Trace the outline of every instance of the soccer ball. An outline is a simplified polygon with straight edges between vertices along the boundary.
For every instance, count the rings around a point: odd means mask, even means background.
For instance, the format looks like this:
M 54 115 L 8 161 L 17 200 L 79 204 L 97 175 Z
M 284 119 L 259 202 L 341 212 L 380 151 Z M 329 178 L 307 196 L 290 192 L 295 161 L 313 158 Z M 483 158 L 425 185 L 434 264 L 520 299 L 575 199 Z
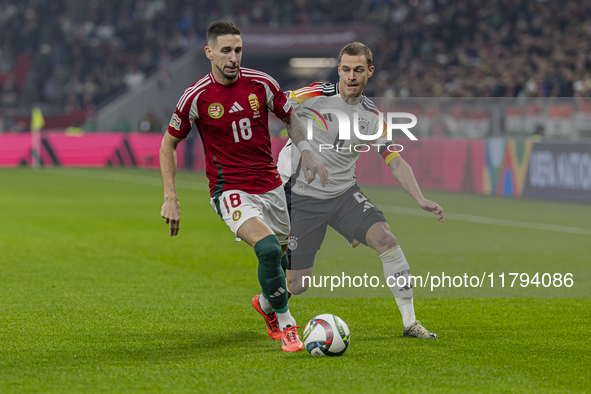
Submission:
M 330 314 L 322 314 L 315 317 L 309 321 L 304 330 L 303 336 L 304 346 L 307 351 L 313 356 L 319 357 L 326 356 L 341 356 L 347 349 L 350 342 L 350 332 L 346 323 L 340 317 Z

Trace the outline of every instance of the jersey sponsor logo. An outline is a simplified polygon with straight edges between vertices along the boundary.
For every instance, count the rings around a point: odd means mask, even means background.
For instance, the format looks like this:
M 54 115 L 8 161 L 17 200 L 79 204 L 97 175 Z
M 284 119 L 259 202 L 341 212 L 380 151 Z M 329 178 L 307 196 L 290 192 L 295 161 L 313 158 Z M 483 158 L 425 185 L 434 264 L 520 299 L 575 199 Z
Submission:
M 222 105 L 218 103 L 212 103 L 208 108 L 208 112 L 212 118 L 216 119 L 220 118 L 223 114 L 224 113 L 224 109 Z
M 232 214 L 232 220 L 235 222 L 239 221 L 242 215 L 242 212 L 239 210 L 235 210 Z
M 257 94 L 251 93 L 248 97 L 249 102 L 250 106 L 253 111 L 257 111 L 260 107 L 258 99 L 256 95 Z
M 229 112 L 229 113 L 233 113 L 238 112 L 243 110 L 243 107 L 242 107 L 236 102 L 235 101 L 232 107 Z
M 180 131 L 180 126 L 182 122 L 178 115 L 175 112 L 172 117 L 170 122 L 170 126 L 174 128 L 175 130 Z

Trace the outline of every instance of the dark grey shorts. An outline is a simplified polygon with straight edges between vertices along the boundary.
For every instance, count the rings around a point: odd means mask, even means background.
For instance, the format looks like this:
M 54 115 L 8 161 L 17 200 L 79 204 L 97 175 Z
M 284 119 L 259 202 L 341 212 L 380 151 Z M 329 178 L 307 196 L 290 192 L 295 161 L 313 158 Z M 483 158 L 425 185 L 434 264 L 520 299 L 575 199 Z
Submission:
M 291 231 L 288 245 L 288 249 L 290 263 L 289 268 L 293 270 L 305 269 L 313 266 L 315 253 L 320 249 L 326 233 L 327 226 L 331 227 L 342 235 L 351 243 L 354 239 L 365 244 L 367 232 L 372 225 L 379 222 L 386 222 L 384 215 L 361 191 L 357 185 L 353 186 L 340 196 L 325 200 L 301 196 L 291 192 L 288 182 L 285 189 L 286 195 L 291 217 Z

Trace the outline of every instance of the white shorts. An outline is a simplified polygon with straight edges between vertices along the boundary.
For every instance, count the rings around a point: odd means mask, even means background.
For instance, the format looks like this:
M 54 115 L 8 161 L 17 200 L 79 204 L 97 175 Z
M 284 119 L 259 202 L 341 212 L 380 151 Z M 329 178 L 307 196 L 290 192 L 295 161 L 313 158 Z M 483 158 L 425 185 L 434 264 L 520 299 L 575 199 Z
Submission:
M 251 194 L 238 190 L 229 190 L 224 192 L 218 197 L 211 198 L 210 202 L 213 208 L 236 235 L 242 224 L 249 219 L 255 217 L 261 218 L 271 229 L 278 237 L 281 245 L 287 244 L 290 230 L 290 221 L 283 186 L 280 186 L 268 192 L 261 194 Z

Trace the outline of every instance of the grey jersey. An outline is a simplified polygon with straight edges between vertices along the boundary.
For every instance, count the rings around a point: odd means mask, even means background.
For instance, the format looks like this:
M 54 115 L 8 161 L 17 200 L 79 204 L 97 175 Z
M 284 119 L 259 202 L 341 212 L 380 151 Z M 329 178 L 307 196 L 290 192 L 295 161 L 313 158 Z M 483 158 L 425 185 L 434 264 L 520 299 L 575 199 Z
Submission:
M 292 191 L 299 195 L 322 199 L 332 198 L 340 195 L 356 183 L 355 165 L 360 153 L 369 150 L 371 146 L 379 152 L 383 149 L 387 142 L 386 137 L 382 135 L 376 140 L 363 140 L 356 136 L 353 129 L 354 112 L 358 114 L 358 131 L 364 135 L 373 135 L 378 132 L 379 124 L 378 110 L 372 102 L 364 96 L 358 104 L 350 105 L 341 98 L 336 84 L 315 83 L 307 87 L 289 93 L 292 103 L 292 109 L 300 118 L 306 128 L 310 122 L 313 127 L 313 138 L 309 141 L 315 155 L 328 171 L 329 183 L 323 188 L 318 177 L 310 184 L 306 182 L 304 174 L 300 167 L 301 157 L 299 151 L 289 139 L 278 157 L 278 169 L 284 183 L 291 177 L 295 177 L 295 183 L 292 179 Z M 350 126 L 350 140 L 339 140 L 339 120 L 335 113 L 329 113 L 321 114 L 322 110 L 336 110 L 348 115 Z M 307 100 L 301 102 L 302 97 Z

